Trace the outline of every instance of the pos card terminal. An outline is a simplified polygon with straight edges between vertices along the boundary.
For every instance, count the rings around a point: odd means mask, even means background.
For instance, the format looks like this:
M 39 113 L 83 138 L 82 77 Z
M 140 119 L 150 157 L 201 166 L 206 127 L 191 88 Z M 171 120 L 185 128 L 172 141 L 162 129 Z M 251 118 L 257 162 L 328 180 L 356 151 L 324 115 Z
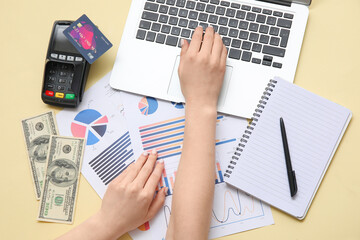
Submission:
M 86 82 L 90 67 L 90 65 L 82 56 L 79 52 L 66 37 L 62 32 L 71 25 L 73 21 L 55 21 L 53 27 L 46 58 L 45 69 L 42 90 L 42 99 L 44 103 L 64 107 L 77 107 L 82 98 Z

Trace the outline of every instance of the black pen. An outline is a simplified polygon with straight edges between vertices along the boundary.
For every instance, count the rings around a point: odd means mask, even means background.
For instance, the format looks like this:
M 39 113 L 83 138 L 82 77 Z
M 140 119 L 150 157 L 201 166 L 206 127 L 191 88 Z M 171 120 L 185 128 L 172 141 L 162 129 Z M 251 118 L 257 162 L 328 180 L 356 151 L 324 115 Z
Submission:
M 287 172 L 290 189 L 291 197 L 294 197 L 297 192 L 297 186 L 295 172 L 292 168 L 289 149 L 287 140 L 285 127 L 284 122 L 282 116 L 280 119 L 280 124 L 282 139 L 285 157 Z

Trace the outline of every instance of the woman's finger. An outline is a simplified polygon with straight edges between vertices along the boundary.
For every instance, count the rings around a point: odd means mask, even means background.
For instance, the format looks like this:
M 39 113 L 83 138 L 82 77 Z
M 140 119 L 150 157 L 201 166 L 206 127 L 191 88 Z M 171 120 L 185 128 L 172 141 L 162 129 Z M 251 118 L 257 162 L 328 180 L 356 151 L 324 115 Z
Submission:
M 144 165 L 142 167 L 140 171 L 136 177 L 133 182 L 138 186 L 142 188 L 143 188 L 149 177 L 153 171 L 154 170 L 154 166 L 156 162 L 157 158 L 157 153 L 155 149 L 153 149 Z
M 191 41 L 188 51 L 191 54 L 197 54 L 199 51 L 201 46 L 203 35 L 203 28 L 200 26 L 196 28 Z
M 144 153 L 140 155 L 138 159 L 131 168 L 126 174 L 123 179 L 121 179 L 122 181 L 126 183 L 130 183 L 134 181 L 134 180 L 137 176 L 145 163 L 149 156 L 150 155 L 146 152 L 144 152 Z
M 186 54 L 188 50 L 189 46 L 189 44 L 187 40 L 185 39 L 181 39 L 181 51 L 180 56 L 182 56 Z
M 203 40 L 203 41 L 200 52 L 202 54 L 211 54 L 213 46 L 214 40 L 214 30 L 212 26 L 209 26 L 206 30 Z
M 159 191 L 154 199 L 150 205 L 146 219 L 149 220 L 153 218 L 163 205 L 164 203 L 167 190 L 167 186 Z
M 120 174 L 114 179 L 110 182 L 117 184 L 120 184 L 118 183 L 122 182 L 129 172 L 133 171 L 133 168 L 135 164 L 134 162 L 132 163 Z
M 223 47 L 224 45 L 220 35 L 217 33 L 215 33 L 214 36 L 214 40 L 212 52 L 212 58 L 217 59 L 219 59 L 216 61 L 219 61 L 220 58 L 223 50 Z
M 147 192 L 152 192 L 152 196 L 154 194 L 156 187 L 158 184 L 162 174 L 164 168 L 164 164 L 163 160 L 158 160 L 154 170 L 147 181 L 145 185 L 144 190 Z
M 224 44 L 223 46 L 220 60 L 220 65 L 222 68 L 226 68 L 226 64 L 227 56 L 228 53 L 226 48 Z

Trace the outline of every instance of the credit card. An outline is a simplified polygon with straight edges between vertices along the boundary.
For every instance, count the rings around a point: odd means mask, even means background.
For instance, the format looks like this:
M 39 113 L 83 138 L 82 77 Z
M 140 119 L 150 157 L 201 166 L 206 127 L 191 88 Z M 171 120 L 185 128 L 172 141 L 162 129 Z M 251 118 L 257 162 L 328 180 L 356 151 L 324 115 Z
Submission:
M 63 33 L 89 63 L 91 64 L 95 61 L 109 49 L 112 47 L 112 44 L 101 32 L 85 14 L 75 21 L 66 29 L 65 29 Z

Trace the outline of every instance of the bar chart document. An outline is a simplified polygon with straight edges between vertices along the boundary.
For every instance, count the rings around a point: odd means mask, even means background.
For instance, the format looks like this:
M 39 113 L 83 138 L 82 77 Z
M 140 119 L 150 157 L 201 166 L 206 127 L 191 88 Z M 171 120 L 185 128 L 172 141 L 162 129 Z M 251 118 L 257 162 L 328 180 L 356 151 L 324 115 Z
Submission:
M 155 218 L 129 233 L 134 240 L 151 239 L 165 239 L 166 231 L 169 221 L 171 213 L 171 204 L 177 170 L 181 154 L 184 134 L 185 120 L 185 105 L 181 103 L 168 102 L 149 97 L 122 92 L 120 94 L 124 108 L 127 125 L 133 148 L 134 155 L 138 156 L 144 151 L 150 151 L 155 148 L 158 153 L 158 158 L 164 160 L 165 166 L 162 176 L 157 188 L 159 190 L 164 187 L 168 187 L 167 197 L 164 205 Z M 229 186 L 224 182 L 222 170 L 226 168 L 235 148 L 236 143 L 243 132 L 247 125 L 247 120 L 218 114 L 216 122 L 216 141 L 215 146 L 216 150 L 215 163 L 216 174 L 214 203 L 212 211 L 211 226 L 209 234 L 209 238 L 215 238 L 268 225 L 273 224 L 273 220 L 270 207 L 266 204 L 236 189 Z

